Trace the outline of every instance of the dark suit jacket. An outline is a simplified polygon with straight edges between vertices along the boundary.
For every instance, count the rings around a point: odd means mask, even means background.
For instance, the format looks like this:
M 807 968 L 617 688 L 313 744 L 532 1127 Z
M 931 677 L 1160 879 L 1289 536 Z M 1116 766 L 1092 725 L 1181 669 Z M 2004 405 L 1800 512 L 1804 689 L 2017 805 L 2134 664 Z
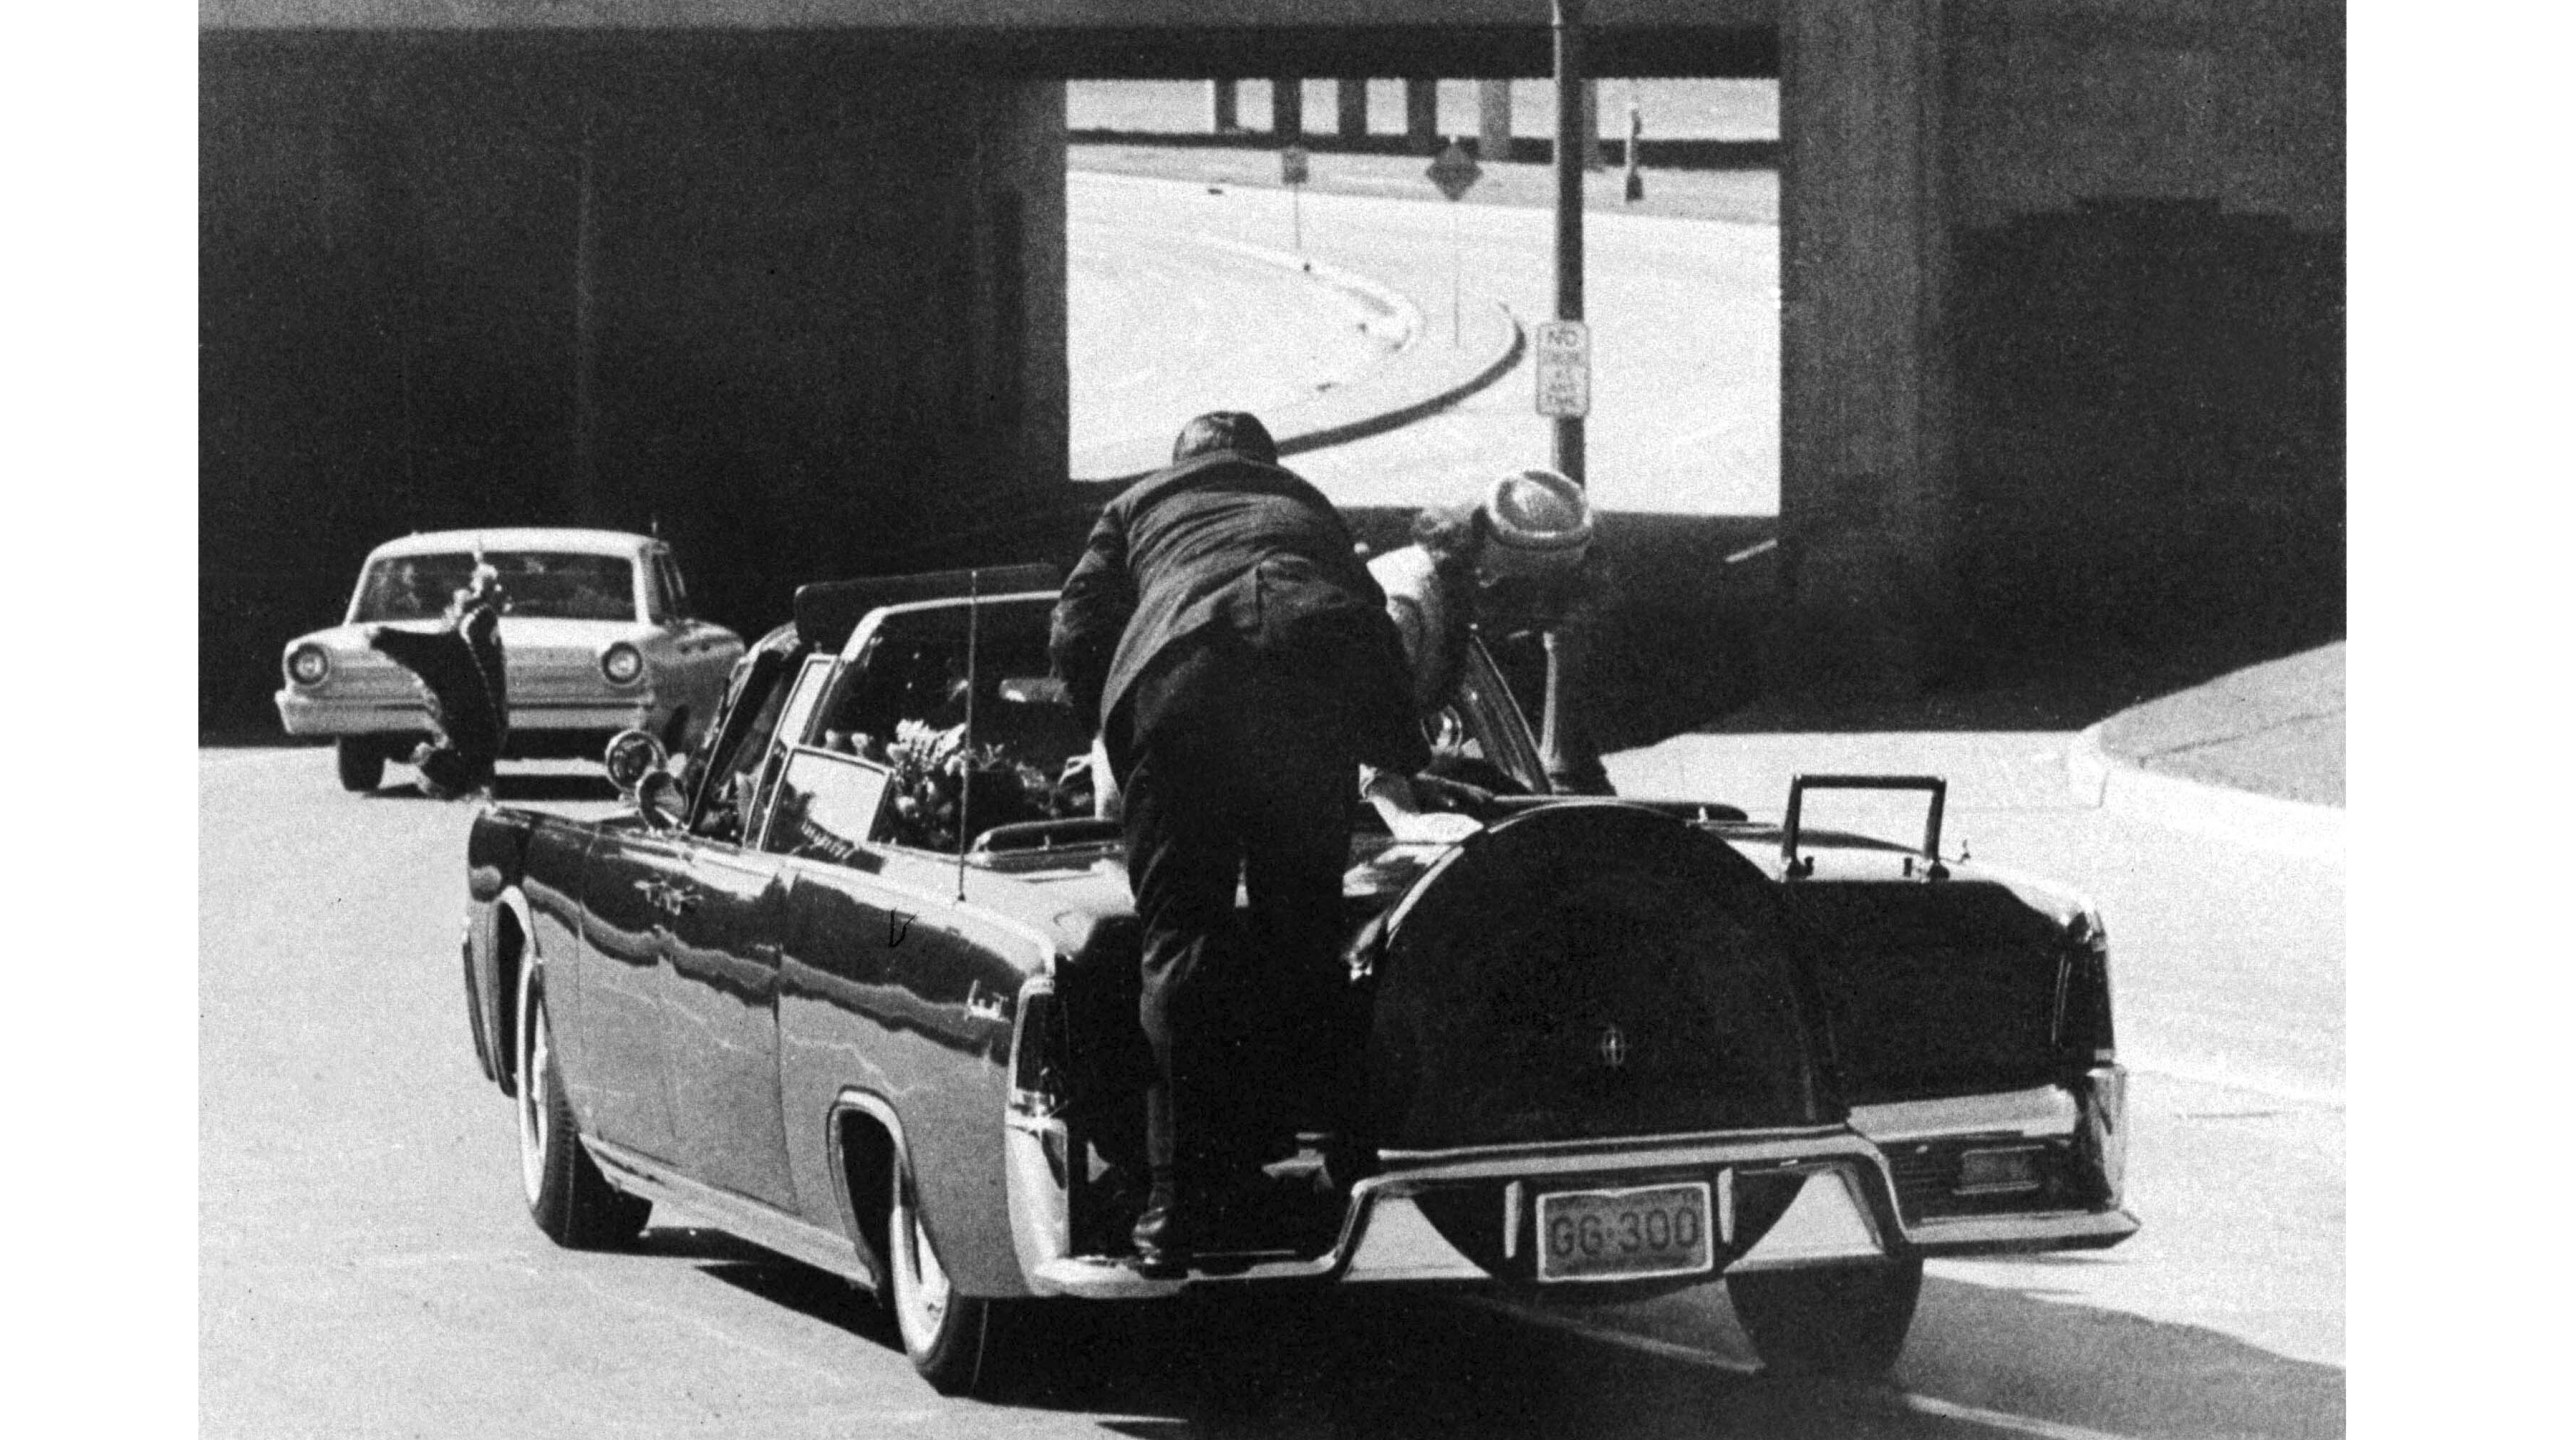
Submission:
M 474 601 L 436 632 L 416 633 L 385 627 L 373 631 L 369 645 L 417 675 L 427 689 L 429 720 L 446 744 L 473 764 L 494 764 L 504 747 L 508 728 L 504 654 L 494 606 Z
M 1379 587 L 1358 558 L 1347 525 L 1319 490 L 1284 468 L 1217 451 L 1173 465 L 1139 482 L 1107 505 L 1065 587 L 1053 621 L 1052 655 L 1083 720 L 1113 739 L 1115 751 L 1188 703 L 1215 703 L 1228 680 L 1221 667 L 1242 666 L 1301 680 L 1307 693 L 1325 696 L 1353 758 L 1408 773 L 1428 760 L 1412 705 L 1410 674 Z M 1179 673 L 1179 684 L 1146 683 Z M 1131 709 L 1133 695 L 1143 690 L 1145 703 Z

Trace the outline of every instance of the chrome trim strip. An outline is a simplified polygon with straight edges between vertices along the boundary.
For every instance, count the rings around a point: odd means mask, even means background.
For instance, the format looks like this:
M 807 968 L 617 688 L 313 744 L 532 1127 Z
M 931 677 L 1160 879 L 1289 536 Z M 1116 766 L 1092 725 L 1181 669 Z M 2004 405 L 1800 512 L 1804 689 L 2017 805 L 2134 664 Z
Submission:
M 879 1279 L 859 1244 L 755 1201 L 676 1175 L 602 1141 L 579 1137 L 616 1188 L 705 1216 L 718 1228 L 759 1246 L 842 1276 L 859 1284 L 876 1288 Z
M 1639 1143 L 1623 1139 L 1426 1152 L 1399 1152 L 1390 1168 L 1367 1183 L 1418 1183 L 1678 1167 L 1857 1158 L 1885 1167 L 1884 1155 L 1870 1140 L 1843 1126 L 1817 1130 L 1741 1132 L 1719 1137 L 1697 1136 L 1650 1137 Z
M 2015 1136 L 2023 1138 L 2054 1138 L 2070 1136 L 2078 1124 L 2078 1107 L 2072 1095 L 2057 1084 L 2034 1089 L 1852 1107 L 1850 1126 L 1878 1144 L 1959 1136 Z
M 2073 1248 L 2104 1248 L 2118 1243 L 2140 1230 L 2139 1219 L 2123 1208 L 2100 1212 L 2049 1213 L 1960 1218 L 1911 1224 L 1905 1230 L 1912 1247 L 1924 1255 L 1946 1256 Z

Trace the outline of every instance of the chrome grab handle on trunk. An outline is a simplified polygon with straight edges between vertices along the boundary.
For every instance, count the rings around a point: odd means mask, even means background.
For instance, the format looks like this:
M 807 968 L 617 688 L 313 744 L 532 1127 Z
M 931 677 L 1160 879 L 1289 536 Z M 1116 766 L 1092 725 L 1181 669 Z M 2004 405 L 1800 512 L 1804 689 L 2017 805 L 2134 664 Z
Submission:
M 1805 792 L 1815 789 L 1916 791 L 1927 793 L 1931 798 L 1922 852 L 1929 880 L 1945 880 L 1949 872 L 1940 861 L 1939 848 L 1947 784 L 1942 777 L 1898 775 L 1845 775 L 1797 774 L 1792 780 L 1779 844 L 1785 877 L 1799 880 L 1812 872 L 1812 860 L 1797 858 L 1802 802 Z

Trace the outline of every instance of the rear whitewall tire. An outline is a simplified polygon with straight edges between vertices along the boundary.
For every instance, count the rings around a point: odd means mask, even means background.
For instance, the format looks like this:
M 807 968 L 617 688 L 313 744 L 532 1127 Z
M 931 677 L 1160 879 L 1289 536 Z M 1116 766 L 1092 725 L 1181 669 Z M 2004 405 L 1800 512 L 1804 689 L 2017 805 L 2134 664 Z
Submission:
M 627 1247 L 647 1224 L 650 1202 L 613 1190 L 579 1141 L 576 1123 L 563 1089 L 538 966 L 525 964 L 519 984 L 515 1057 L 520 1173 L 528 1208 L 536 1227 L 566 1249 L 609 1249 Z
M 957 1396 L 997 1395 L 1020 1381 L 1017 1346 L 1028 1301 L 975 1298 L 956 1294 L 921 1218 L 913 1178 L 902 1155 L 892 1189 L 886 1298 L 910 1361 L 921 1376 L 941 1394 Z

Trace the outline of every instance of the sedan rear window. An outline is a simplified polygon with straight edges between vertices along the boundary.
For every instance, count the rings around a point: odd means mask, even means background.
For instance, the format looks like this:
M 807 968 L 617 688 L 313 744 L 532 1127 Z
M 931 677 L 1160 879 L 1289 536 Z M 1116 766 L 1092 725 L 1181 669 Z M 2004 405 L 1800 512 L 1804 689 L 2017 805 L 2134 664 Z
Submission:
M 508 613 L 527 617 L 619 621 L 636 619 L 632 563 L 627 557 L 575 552 L 493 552 L 484 557 L 497 569 L 508 596 Z M 443 614 L 457 591 L 468 585 L 477 557 L 467 552 L 384 557 L 369 567 L 361 584 L 352 620 L 358 623 L 433 619 Z

